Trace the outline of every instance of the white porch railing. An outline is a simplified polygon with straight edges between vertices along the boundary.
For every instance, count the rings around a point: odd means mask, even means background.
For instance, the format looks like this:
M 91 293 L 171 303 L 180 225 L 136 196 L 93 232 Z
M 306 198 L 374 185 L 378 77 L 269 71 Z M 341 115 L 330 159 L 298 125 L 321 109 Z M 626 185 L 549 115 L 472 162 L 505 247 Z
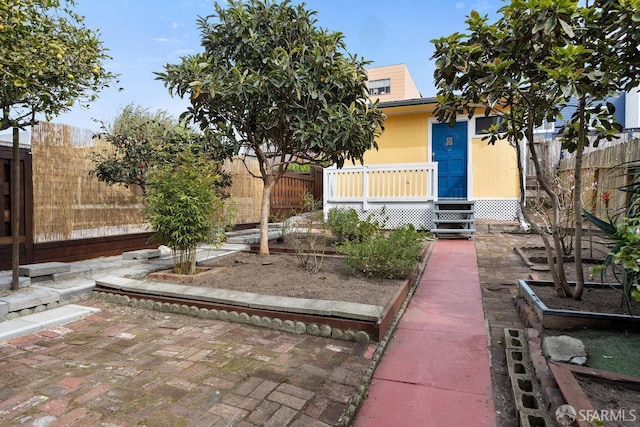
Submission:
M 420 163 L 418 164 L 395 164 L 337 168 L 333 167 L 325 168 L 323 175 L 323 194 L 325 206 L 336 204 L 360 204 L 363 211 L 368 211 L 368 203 L 425 203 L 429 201 L 437 200 L 437 178 L 438 174 L 437 163 Z

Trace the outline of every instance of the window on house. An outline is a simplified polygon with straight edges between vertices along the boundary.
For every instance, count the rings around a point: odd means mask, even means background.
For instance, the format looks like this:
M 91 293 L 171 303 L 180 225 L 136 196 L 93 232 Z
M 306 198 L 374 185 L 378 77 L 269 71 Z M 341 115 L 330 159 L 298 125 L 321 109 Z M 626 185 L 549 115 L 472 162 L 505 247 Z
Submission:
M 489 131 L 490 127 L 494 125 L 498 125 L 501 131 L 505 129 L 506 123 L 502 117 L 496 116 L 490 116 L 486 117 L 476 117 L 476 134 L 481 135 L 486 135 Z
M 369 95 L 378 95 L 389 94 L 391 90 L 390 85 L 390 78 L 383 79 L 373 80 L 369 82 Z

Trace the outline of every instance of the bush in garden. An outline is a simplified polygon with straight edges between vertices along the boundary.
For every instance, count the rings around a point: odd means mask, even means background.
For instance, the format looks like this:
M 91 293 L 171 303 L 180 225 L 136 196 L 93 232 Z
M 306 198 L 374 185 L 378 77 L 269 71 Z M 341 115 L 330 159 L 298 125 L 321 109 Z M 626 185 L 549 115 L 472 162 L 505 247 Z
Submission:
M 339 243 L 341 243 L 347 240 L 351 240 L 355 235 L 359 221 L 357 213 L 354 209 L 332 208 L 328 212 L 327 219 L 325 224 Z
M 421 250 L 421 237 L 412 225 L 408 224 L 389 232 L 387 236 L 383 232 L 378 232 L 360 241 L 346 241 L 336 249 L 338 253 L 345 256 L 345 264 L 354 271 L 362 272 L 370 277 L 393 279 L 406 277 L 413 271 Z
M 378 233 L 383 226 L 373 219 L 373 215 L 369 215 L 368 219 L 361 221 L 356 211 L 352 208 L 331 208 L 328 213 L 325 225 L 328 228 L 339 243 L 343 243 L 347 241 L 361 241 L 369 237 L 374 234 Z
M 303 267 L 312 274 L 316 274 L 320 271 L 324 259 L 326 244 L 326 234 L 313 232 L 313 222 L 319 218 L 318 210 L 321 209 L 321 202 L 314 199 L 312 193 L 304 192 L 303 199 L 304 210 L 309 213 L 305 216 L 305 220 L 301 223 L 302 227 L 294 232 L 288 230 L 285 221 L 285 229 L 283 229 L 283 234 L 288 242 L 293 246 L 299 265 Z
M 226 210 L 224 201 L 217 192 L 215 185 L 221 177 L 216 172 L 216 164 L 207 159 L 199 158 L 190 152 L 186 151 L 178 155 L 178 162 L 154 167 L 149 171 L 147 191 L 144 197 L 146 205 L 145 210 L 147 219 L 154 231 L 153 241 L 169 246 L 174 252 L 174 271 L 179 274 L 195 274 L 195 255 L 198 244 L 203 242 L 218 246 L 224 242 L 224 231 L 232 222 L 233 213 Z

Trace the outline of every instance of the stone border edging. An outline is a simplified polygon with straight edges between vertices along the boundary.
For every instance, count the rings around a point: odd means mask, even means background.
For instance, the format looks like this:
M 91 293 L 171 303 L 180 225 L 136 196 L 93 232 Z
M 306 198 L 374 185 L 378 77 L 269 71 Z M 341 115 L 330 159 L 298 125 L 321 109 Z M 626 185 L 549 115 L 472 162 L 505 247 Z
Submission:
M 219 320 L 267 328 L 300 335 L 307 334 L 311 336 L 331 338 L 340 340 L 370 343 L 369 334 L 364 331 L 343 330 L 339 328 L 333 328 L 327 324 L 310 323 L 274 318 L 266 316 L 250 315 L 240 310 L 232 310 L 200 308 L 194 305 L 163 302 L 140 298 L 132 298 L 127 295 L 122 295 L 108 292 L 94 291 L 94 296 L 104 301 L 132 307 L 136 307 L 168 313 L 187 315 L 214 320 Z
M 8 312 L 6 316 L 0 316 L 0 322 L 2 322 L 16 319 L 33 314 L 44 312 L 48 310 L 58 308 L 63 306 L 80 302 L 89 298 L 93 294 L 89 293 L 80 294 L 67 299 L 51 302 L 50 303 L 37 305 L 29 308 L 25 308 L 17 311 Z

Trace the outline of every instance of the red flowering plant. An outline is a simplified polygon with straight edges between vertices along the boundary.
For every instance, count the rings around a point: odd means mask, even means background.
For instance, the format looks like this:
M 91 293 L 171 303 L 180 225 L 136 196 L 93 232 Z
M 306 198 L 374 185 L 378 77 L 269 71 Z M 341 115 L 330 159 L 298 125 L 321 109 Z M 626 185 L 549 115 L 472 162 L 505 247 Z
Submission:
M 609 210 L 610 192 L 604 192 L 601 197 L 607 211 L 607 219 L 603 220 L 584 210 L 585 217 L 605 233 L 614 243 L 613 248 L 601 265 L 594 268 L 595 272 L 603 273 L 607 268 L 611 268 L 612 272 L 622 287 L 622 302 L 630 310 L 630 297 L 640 302 L 640 164 L 627 165 L 632 178 L 630 183 L 619 188 L 628 195 L 626 207 L 613 213 Z

